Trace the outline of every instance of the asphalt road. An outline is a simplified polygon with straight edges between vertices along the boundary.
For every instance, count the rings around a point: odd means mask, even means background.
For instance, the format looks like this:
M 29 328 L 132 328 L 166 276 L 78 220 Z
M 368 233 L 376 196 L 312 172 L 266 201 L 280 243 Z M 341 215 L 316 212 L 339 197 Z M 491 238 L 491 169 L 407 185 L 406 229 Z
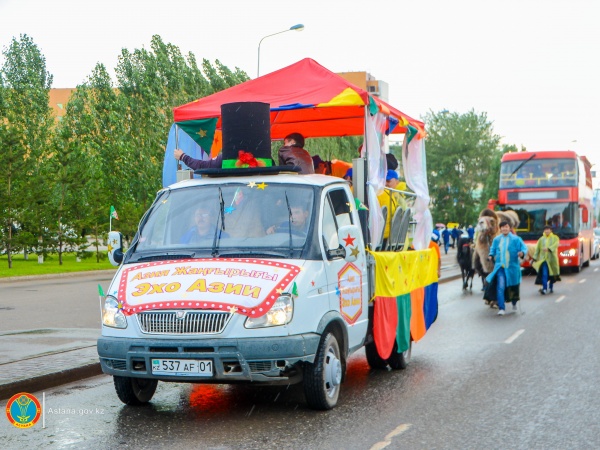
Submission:
M 2 311 L 0 328 L 1 332 L 45 328 L 52 324 L 52 328 L 92 328 L 100 330 L 100 305 L 97 285 L 101 284 L 106 290 L 115 272 L 109 271 L 98 271 L 88 275 L 77 274 L 73 276 L 55 277 L 28 279 L 6 282 L 0 282 L 0 304 Z
M 249 386 L 196 385 L 160 383 L 152 403 L 144 407 L 126 407 L 118 401 L 110 377 L 100 376 L 44 392 L 45 429 L 38 425 L 30 430 L 18 430 L 0 419 L 0 444 L 6 448 L 43 445 L 48 448 L 199 448 L 378 449 L 386 447 L 408 449 L 583 449 L 600 448 L 600 398 L 596 396 L 598 335 L 600 284 L 598 275 L 600 263 L 594 262 L 580 274 L 565 275 L 555 287 L 555 294 L 543 297 L 539 295 L 531 277 L 526 277 L 522 286 L 523 314 L 511 314 L 501 317 L 484 305 L 479 291 L 462 293 L 460 279 L 440 286 L 440 310 L 438 319 L 424 338 L 413 346 L 411 363 L 406 370 L 394 372 L 370 370 L 361 351 L 351 359 L 338 406 L 330 412 L 316 412 L 307 408 L 300 387 L 260 388 Z

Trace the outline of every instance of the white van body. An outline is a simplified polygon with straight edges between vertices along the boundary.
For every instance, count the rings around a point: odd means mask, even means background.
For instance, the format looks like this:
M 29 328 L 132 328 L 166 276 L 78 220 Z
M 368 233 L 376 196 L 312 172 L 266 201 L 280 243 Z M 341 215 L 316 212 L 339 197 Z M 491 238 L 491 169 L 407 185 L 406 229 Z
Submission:
M 159 381 L 206 383 L 256 382 L 274 384 L 304 381 L 307 403 L 316 409 L 328 409 L 336 405 L 348 355 L 365 345 L 369 331 L 370 267 L 354 197 L 346 181 L 331 176 L 315 175 L 277 174 L 209 177 L 182 181 L 159 191 L 155 202 L 142 219 L 139 228 L 108 290 L 102 306 L 102 333 L 97 346 L 103 372 L 114 376 L 117 393 L 126 404 L 141 404 L 150 400 Z M 111 259 L 120 253 L 121 237 L 113 231 L 109 248 Z

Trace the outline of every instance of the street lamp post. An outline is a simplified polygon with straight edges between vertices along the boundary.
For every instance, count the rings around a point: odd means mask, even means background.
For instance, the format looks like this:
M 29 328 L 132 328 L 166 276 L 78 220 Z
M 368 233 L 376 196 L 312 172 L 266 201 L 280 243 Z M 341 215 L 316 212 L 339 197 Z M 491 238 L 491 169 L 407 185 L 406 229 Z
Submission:
M 261 76 L 260 75 L 260 46 L 262 42 L 265 38 L 269 37 L 289 31 L 301 31 L 305 28 L 303 24 L 296 24 L 288 29 L 275 33 L 265 36 L 259 41 L 258 48 L 258 54 L 257 73 L 257 77 Z

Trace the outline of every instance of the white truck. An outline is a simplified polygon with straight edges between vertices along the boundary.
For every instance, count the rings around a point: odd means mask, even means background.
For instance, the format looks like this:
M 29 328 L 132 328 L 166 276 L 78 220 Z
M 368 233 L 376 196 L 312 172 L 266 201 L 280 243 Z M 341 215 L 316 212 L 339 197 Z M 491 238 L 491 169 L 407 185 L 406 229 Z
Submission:
M 302 382 L 307 403 L 314 409 L 330 409 L 337 403 L 349 355 L 365 346 L 367 359 L 371 367 L 401 369 L 408 363 L 410 348 L 403 352 L 393 351 L 387 359 L 380 358 L 372 336 L 373 299 L 376 294 L 373 256 L 365 250 L 365 211 L 358 211 L 353 193 L 346 181 L 330 175 L 267 174 L 206 177 L 182 181 L 161 190 L 140 223 L 138 231 L 126 253 L 122 252 L 121 235 L 117 232 L 110 232 L 109 257 L 120 266 L 102 302 L 102 333 L 97 346 L 103 372 L 113 376 L 117 395 L 125 404 L 136 405 L 150 401 L 159 381 L 203 383 L 253 383 L 286 384 Z

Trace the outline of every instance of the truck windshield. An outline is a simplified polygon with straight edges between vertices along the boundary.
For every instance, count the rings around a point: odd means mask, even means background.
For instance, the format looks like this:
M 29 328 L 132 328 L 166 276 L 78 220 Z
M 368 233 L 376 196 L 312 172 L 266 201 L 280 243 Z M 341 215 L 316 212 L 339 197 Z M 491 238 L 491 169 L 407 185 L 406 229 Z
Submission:
M 576 203 L 533 203 L 515 206 L 512 208 L 505 208 L 509 210 L 513 209 L 519 216 L 520 222 L 516 229 L 518 235 L 527 240 L 539 239 L 542 235 L 544 226 L 549 225 L 552 227 L 552 231 L 562 239 L 569 239 L 577 236 L 579 219 L 578 214 L 578 208 Z
M 228 184 L 195 186 L 167 191 L 156 201 L 139 231 L 137 244 L 133 250 L 132 259 L 144 258 L 144 254 L 156 254 L 160 252 L 178 252 L 182 255 L 192 253 L 197 257 L 207 257 L 218 252 L 222 257 L 257 253 L 289 256 L 292 249 L 302 249 L 306 243 L 312 226 L 314 194 L 312 188 L 300 185 L 255 183 L 241 184 Z

